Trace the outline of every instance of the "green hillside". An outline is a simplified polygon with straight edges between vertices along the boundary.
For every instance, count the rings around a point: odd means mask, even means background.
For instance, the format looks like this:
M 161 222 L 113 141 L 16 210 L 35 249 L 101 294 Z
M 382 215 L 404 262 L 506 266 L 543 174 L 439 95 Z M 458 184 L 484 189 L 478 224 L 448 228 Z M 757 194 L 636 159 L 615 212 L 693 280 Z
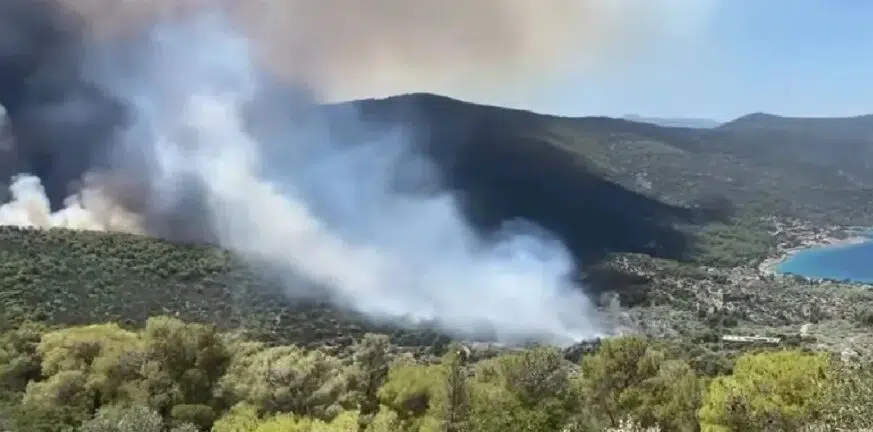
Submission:
M 286 343 L 293 342 L 302 346 L 333 346 L 340 348 L 350 345 L 366 331 L 381 331 L 391 334 L 395 344 L 432 349 L 448 341 L 432 332 L 396 331 L 369 324 L 352 313 L 338 311 L 320 302 L 293 300 L 273 283 L 241 265 L 226 252 L 202 246 L 173 244 L 159 240 L 121 234 L 58 230 L 40 231 L 0 226 L 0 297 L 3 301 L 0 319 L 4 328 L 12 328 L 29 319 L 67 325 L 115 321 L 125 325 L 141 325 L 150 316 L 170 315 L 194 322 L 219 324 L 224 329 L 243 328 L 260 339 Z

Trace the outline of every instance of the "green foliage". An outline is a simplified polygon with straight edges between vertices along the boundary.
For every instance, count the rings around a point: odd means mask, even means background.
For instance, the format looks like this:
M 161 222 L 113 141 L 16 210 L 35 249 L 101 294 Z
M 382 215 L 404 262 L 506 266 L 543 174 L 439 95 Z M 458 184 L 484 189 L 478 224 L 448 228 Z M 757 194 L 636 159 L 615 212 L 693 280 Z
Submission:
M 441 366 L 443 377 L 443 384 L 437 388 L 431 409 L 431 415 L 436 418 L 440 430 L 448 432 L 455 432 L 468 430 L 470 422 L 470 391 L 468 383 L 468 375 L 464 365 L 466 356 L 460 347 L 452 346 L 443 359 Z
M 403 362 L 397 364 L 389 371 L 386 383 L 380 388 L 379 395 L 381 403 L 395 411 L 401 419 L 408 419 L 422 416 L 428 410 L 431 401 L 441 382 L 441 375 L 438 367 Z
M 149 397 L 149 404 L 163 414 L 177 405 L 190 404 L 209 405 L 213 397 L 213 389 L 224 375 L 231 361 L 230 353 L 215 327 L 197 324 L 187 324 L 179 320 L 162 317 L 148 320 L 142 336 L 144 360 L 144 378 L 148 381 Z
M 759 219 L 751 217 L 733 219 L 730 224 L 724 223 L 710 224 L 695 232 L 693 248 L 689 255 L 694 262 L 706 265 L 720 267 L 731 267 L 755 265 L 764 258 L 772 254 L 776 245 L 768 230 L 769 226 Z
M 873 418 L 870 414 L 873 410 L 873 364 L 868 357 L 855 362 L 833 361 L 828 366 L 828 379 L 822 399 L 820 408 L 821 416 L 819 423 L 831 427 L 833 431 L 837 428 L 843 430 L 864 430 L 873 429 Z
M 581 363 L 581 372 L 578 383 L 583 403 L 591 409 L 591 415 L 605 427 L 619 427 L 621 422 L 629 418 L 635 418 L 644 428 L 658 425 L 679 431 L 693 431 L 696 427 L 695 413 L 700 403 L 701 383 L 690 366 L 679 359 L 668 359 L 665 353 L 651 346 L 647 340 L 635 336 L 605 340 L 594 355 L 584 358 Z
M 745 355 L 738 359 L 731 375 L 718 377 L 710 381 L 699 415 L 703 432 L 761 430 L 772 428 L 783 430 L 799 430 L 802 426 L 813 422 L 818 414 L 817 409 L 824 397 L 828 359 L 826 355 L 785 351 Z
M 113 406 L 109 406 L 100 410 L 94 418 L 85 422 L 81 428 L 81 432 L 162 432 L 164 429 L 164 422 L 160 414 L 144 406 L 121 407 Z
M 351 347 L 369 331 L 389 333 L 392 343 L 425 354 L 446 339 L 433 331 L 418 330 L 404 331 L 374 326 L 357 314 L 339 310 L 318 302 L 290 300 L 276 282 L 253 272 L 227 252 L 206 246 L 172 243 L 151 238 L 114 233 L 83 232 L 60 229 L 38 230 L 0 226 L 0 296 L 3 306 L 0 310 L 0 330 L 18 329 L 26 322 L 43 322 L 62 326 L 114 322 L 124 327 L 143 326 L 149 317 L 170 315 L 191 323 L 213 323 L 223 330 L 245 329 L 245 333 L 276 344 L 292 344 L 306 348 L 322 347 L 328 344 L 338 351 Z
M 256 407 L 246 404 L 240 404 L 233 407 L 223 416 L 216 421 L 213 426 L 213 432 L 248 432 L 256 429 L 260 421 L 258 410 Z
M 227 415 L 217 421 L 211 431 L 216 432 L 347 432 L 357 429 L 359 413 L 355 411 L 347 411 L 339 414 L 332 421 L 328 422 L 317 419 L 285 413 L 259 417 L 256 408 L 245 405 L 237 405 Z
M 213 423 L 215 419 L 215 412 L 212 407 L 206 405 L 188 404 L 181 404 L 173 407 L 169 415 L 173 419 L 174 423 L 182 425 L 189 424 L 201 429 L 208 429 Z
M 383 336 L 368 336 L 355 346 L 353 357 L 343 360 L 325 353 L 292 346 L 269 346 L 203 325 L 186 323 L 173 318 L 157 317 L 138 330 L 107 324 L 51 329 L 29 326 L 0 335 L 5 347 L 0 370 L 10 371 L 10 388 L 21 388 L 1 409 L 9 429 L 18 432 L 165 432 L 265 432 L 278 431 L 331 432 L 506 432 L 635 430 L 692 431 L 799 430 L 807 432 L 870 427 L 873 373 L 869 362 L 832 361 L 827 355 L 792 351 L 772 351 L 739 356 L 730 373 L 702 379 L 675 347 L 636 336 L 606 339 L 574 365 L 556 348 L 540 346 L 506 352 L 478 362 L 468 348 L 452 344 L 440 361 L 429 363 L 391 354 L 394 349 Z
M 291 346 L 270 347 L 235 359 L 221 383 L 228 393 L 237 400 L 247 402 L 257 406 L 264 412 L 271 413 L 286 412 L 328 420 L 332 418 L 343 409 L 342 404 L 348 394 L 348 388 L 345 368 L 339 360 L 318 351 L 307 351 Z
M 10 392 L 15 393 L 24 391 L 28 382 L 39 378 L 41 371 L 41 361 L 37 348 L 41 338 L 46 329 L 42 324 L 25 321 L 22 325 L 10 331 L 0 334 L 0 391 L 5 393 Z
M 350 375 L 351 385 L 357 392 L 359 410 L 361 417 L 359 421 L 361 430 L 366 429 L 367 425 L 373 421 L 380 409 L 379 390 L 387 379 L 391 361 L 389 352 L 390 344 L 388 338 L 382 335 L 367 334 L 357 346 L 353 357 L 354 363 L 353 371 Z

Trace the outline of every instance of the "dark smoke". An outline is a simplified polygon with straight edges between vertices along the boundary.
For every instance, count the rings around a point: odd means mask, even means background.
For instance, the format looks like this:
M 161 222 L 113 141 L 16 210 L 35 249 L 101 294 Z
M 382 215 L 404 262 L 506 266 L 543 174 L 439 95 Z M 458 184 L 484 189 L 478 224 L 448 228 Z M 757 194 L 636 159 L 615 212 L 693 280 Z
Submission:
M 125 106 L 82 78 L 80 65 L 85 47 L 83 21 L 49 0 L 3 0 L 0 4 L 0 104 L 7 110 L 8 132 L 14 139 L 0 163 L 0 178 L 7 179 L 19 173 L 30 173 L 40 178 L 55 209 L 60 207 L 81 181 L 84 174 L 101 163 L 115 132 L 124 123 Z

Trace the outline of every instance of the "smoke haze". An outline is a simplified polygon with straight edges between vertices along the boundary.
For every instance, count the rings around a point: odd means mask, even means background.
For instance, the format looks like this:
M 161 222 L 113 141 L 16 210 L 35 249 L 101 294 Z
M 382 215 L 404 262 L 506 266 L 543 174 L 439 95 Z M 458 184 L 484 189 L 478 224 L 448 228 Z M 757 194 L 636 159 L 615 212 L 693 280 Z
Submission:
M 8 225 L 122 231 L 186 240 L 215 241 L 257 264 L 266 264 L 297 282 L 302 276 L 339 304 L 379 319 L 432 322 L 460 337 L 487 334 L 506 342 L 532 337 L 562 344 L 603 333 L 593 306 L 569 280 L 573 261 L 561 243 L 535 227 L 520 223 L 507 226 L 500 241 L 485 243 L 465 224 L 451 195 L 440 191 L 437 171 L 414 146 L 414 130 L 371 131 L 350 108 L 328 124 L 315 103 L 320 100 L 416 90 L 462 89 L 548 74 L 569 65 L 568 53 L 584 57 L 615 41 L 623 9 L 595 1 L 555 2 L 555 8 L 523 1 L 370 1 L 279 1 L 218 3 L 195 0 L 122 2 L 107 0 L 46 1 L 2 0 L 0 11 L 0 100 L 8 112 L 0 143 L 0 175 L 11 180 L 9 202 L 0 206 L 0 223 Z M 339 145 L 332 137 L 338 125 L 346 136 L 360 137 L 354 146 Z M 278 99 L 277 86 L 307 89 Z M 290 294 L 305 294 L 296 282 L 286 287 Z
M 579 67 L 621 63 L 622 56 L 633 56 L 650 38 L 686 32 L 692 33 L 714 8 L 718 0 L 543 0 L 368 0 L 270 0 L 248 1 L 212 0 L 58 0 L 85 19 L 90 33 L 109 38 L 153 25 L 156 21 L 184 20 L 199 13 L 204 4 L 222 9 L 253 43 L 255 56 L 272 71 L 288 79 L 308 82 L 323 100 L 342 100 L 425 91 L 451 95 L 493 95 L 512 87 L 545 80 Z

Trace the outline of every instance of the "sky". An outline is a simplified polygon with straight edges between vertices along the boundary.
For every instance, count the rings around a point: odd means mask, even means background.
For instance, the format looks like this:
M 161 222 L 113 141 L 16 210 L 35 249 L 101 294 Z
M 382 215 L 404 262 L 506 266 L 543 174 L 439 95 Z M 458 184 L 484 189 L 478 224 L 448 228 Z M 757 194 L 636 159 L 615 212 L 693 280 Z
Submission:
M 791 116 L 848 116 L 873 113 L 873 0 L 674 0 L 681 7 L 691 6 L 695 1 L 711 4 L 702 15 L 698 9 L 693 23 L 674 34 L 666 34 L 647 42 L 645 49 L 638 49 L 626 60 L 592 71 L 579 72 L 547 84 L 531 85 L 524 95 L 506 104 L 559 115 L 601 115 L 620 116 L 628 114 L 663 117 L 692 117 L 726 121 L 751 112 L 765 112 Z M 683 11 L 677 10 L 677 26 L 682 26 Z

